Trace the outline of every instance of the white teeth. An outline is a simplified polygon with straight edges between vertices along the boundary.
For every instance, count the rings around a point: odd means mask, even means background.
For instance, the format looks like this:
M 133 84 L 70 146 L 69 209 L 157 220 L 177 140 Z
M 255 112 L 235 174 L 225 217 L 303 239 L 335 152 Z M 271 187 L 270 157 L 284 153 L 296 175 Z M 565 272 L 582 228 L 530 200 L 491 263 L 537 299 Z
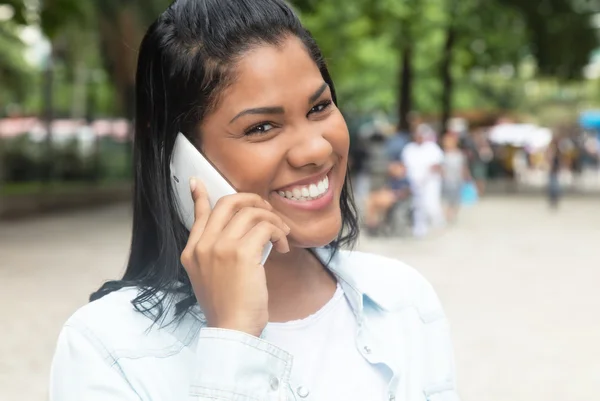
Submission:
M 325 178 L 317 183 L 302 187 L 296 187 L 290 190 L 286 191 L 278 191 L 278 194 L 283 197 L 293 200 L 302 202 L 311 200 L 316 199 L 320 197 L 326 193 L 329 187 L 329 181 L 327 175 Z

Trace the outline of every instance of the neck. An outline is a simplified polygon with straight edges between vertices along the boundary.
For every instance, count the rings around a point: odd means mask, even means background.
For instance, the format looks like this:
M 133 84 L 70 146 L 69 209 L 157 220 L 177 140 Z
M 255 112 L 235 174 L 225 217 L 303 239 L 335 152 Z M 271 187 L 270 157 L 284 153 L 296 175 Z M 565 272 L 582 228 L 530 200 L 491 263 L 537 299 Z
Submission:
M 310 250 L 302 248 L 292 248 L 288 254 L 279 254 L 274 250 L 265 264 L 265 269 L 269 299 L 269 314 L 271 322 L 283 322 L 301 319 L 315 313 L 332 298 L 336 285 L 336 279 L 331 273 Z

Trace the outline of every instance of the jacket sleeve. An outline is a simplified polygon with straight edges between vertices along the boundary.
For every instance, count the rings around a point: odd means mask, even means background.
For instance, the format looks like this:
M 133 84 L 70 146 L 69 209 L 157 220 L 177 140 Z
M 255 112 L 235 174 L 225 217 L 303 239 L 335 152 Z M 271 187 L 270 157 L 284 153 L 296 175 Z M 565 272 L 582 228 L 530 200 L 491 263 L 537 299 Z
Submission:
M 292 358 L 288 353 L 259 338 L 235 331 L 205 328 L 200 331 L 188 395 L 184 401 L 280 401 L 293 399 L 289 384 Z M 173 401 L 172 396 L 165 400 L 158 395 L 142 391 L 143 397 L 137 393 L 113 356 L 94 335 L 83 327 L 67 325 L 60 334 L 51 370 L 50 381 L 50 401 Z
M 77 328 L 66 325 L 60 334 L 52 364 L 50 378 L 50 401 L 102 401 L 106 400 L 123 401 L 138 401 L 142 399 L 131 387 L 116 365 L 111 363 L 109 354 L 90 336 Z
M 200 332 L 197 348 L 197 370 L 192 380 L 190 395 L 192 400 L 198 401 L 203 400 L 260 401 L 280 401 L 293 399 L 289 385 L 292 363 L 292 356 L 285 351 L 259 338 L 236 331 L 213 328 L 203 328 Z

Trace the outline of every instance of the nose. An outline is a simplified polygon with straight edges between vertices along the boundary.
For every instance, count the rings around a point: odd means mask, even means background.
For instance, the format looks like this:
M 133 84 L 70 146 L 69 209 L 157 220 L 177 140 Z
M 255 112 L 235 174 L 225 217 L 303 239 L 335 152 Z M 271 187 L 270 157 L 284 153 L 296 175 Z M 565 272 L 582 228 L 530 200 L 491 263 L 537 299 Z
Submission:
M 297 139 L 291 147 L 287 156 L 289 164 L 295 168 L 300 168 L 313 165 L 311 166 L 319 167 L 327 163 L 331 158 L 333 151 L 332 145 L 322 133 L 314 131 L 315 127 L 311 127 L 314 132 L 307 132 L 309 128 L 297 133 Z

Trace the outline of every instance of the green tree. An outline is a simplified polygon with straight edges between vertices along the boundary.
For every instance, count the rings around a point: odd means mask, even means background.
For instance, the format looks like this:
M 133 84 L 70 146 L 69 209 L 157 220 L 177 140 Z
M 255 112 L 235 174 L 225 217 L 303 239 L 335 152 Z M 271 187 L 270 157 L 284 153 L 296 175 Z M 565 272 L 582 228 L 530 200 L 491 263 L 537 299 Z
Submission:
M 3 89 L 0 92 L 0 116 L 3 112 L 4 106 L 12 101 L 18 101 L 23 99 L 27 92 L 32 74 L 32 70 L 27 64 L 23 56 L 25 47 L 20 38 L 18 37 L 15 24 L 6 22 L 0 25 L 0 87 Z
M 126 2 L 119 0 L 92 0 L 88 1 L 70 0 L 44 0 L 40 12 L 41 28 L 53 43 L 53 48 L 57 48 L 53 56 L 57 53 L 68 60 L 67 66 L 72 67 L 71 76 L 76 76 L 77 67 L 91 60 L 95 63 L 101 63 L 102 68 L 106 70 L 115 89 L 119 109 L 129 118 L 133 118 L 133 106 L 137 47 L 146 28 L 170 2 L 166 0 L 130 0 Z M 100 48 L 99 59 L 90 48 Z
M 24 4 L 20 1 L 16 0 L 0 0 L 0 6 L 10 7 L 13 12 L 11 19 L 0 24 L 0 86 L 3 90 L 0 93 L 0 115 L 3 114 L 5 105 L 13 101 L 21 101 L 27 92 L 31 78 L 32 71 L 25 61 L 23 57 L 25 46 L 18 34 L 19 27 L 26 24 Z
M 447 122 L 453 112 L 453 99 L 455 92 L 455 76 L 459 73 L 468 73 L 475 68 L 484 69 L 506 65 L 511 65 L 516 70 L 521 60 L 527 53 L 527 38 L 523 16 L 518 12 L 496 1 L 472 0 L 446 0 L 445 8 L 444 39 L 441 46 L 440 73 L 440 79 L 442 90 L 440 98 L 441 122 L 442 133 L 446 131 Z
M 576 79 L 581 77 L 583 67 L 588 63 L 592 52 L 599 46 L 597 31 L 592 25 L 592 18 L 600 9 L 597 3 L 595 7 L 580 7 L 588 3 L 575 0 L 547 0 L 535 2 L 516 0 L 498 0 L 502 3 L 519 11 L 523 15 L 528 29 L 529 49 L 536 60 L 540 74 L 564 80 Z
M 493 1 L 471 0 L 447 0 L 447 19 L 440 74 L 443 87 L 442 98 L 442 124 L 444 129 L 452 111 L 452 100 L 454 85 L 452 70 L 454 66 L 467 71 L 474 68 L 488 68 L 494 66 L 509 65 L 518 74 L 520 65 L 525 57 L 532 56 L 536 62 L 538 74 L 560 80 L 575 80 L 580 78 L 584 67 L 588 62 L 592 51 L 599 45 L 598 38 L 591 25 L 592 10 L 578 9 L 575 2 L 571 0 L 547 0 L 540 2 L 528 2 L 517 0 L 497 0 Z M 479 88 L 490 97 L 499 96 L 498 101 L 505 107 L 510 91 L 494 91 L 489 84 Z M 463 65 L 454 62 L 454 57 L 461 49 L 470 47 L 474 50 L 470 57 L 463 57 Z

